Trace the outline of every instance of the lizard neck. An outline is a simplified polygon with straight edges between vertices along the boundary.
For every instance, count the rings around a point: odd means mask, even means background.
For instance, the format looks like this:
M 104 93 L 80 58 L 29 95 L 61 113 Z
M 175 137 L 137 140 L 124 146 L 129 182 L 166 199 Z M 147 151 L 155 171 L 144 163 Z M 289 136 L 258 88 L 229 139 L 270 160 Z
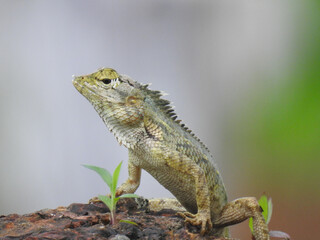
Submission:
M 139 141 L 144 137 L 145 133 L 144 127 L 143 126 L 143 122 L 136 123 L 138 124 L 136 125 L 130 125 L 122 124 L 117 120 L 120 118 L 113 116 L 119 113 L 105 104 L 100 104 L 98 105 L 94 105 L 95 110 L 96 110 L 110 131 L 115 137 L 119 144 L 124 146 L 129 149 L 134 149 Z

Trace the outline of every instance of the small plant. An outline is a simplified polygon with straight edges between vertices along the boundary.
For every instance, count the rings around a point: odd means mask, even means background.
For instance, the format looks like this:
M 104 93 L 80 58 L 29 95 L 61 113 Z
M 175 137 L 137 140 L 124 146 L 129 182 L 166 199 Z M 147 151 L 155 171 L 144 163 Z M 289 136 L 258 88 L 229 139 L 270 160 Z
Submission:
M 116 192 L 118 180 L 119 175 L 122 163 L 121 161 L 120 163 L 116 168 L 114 171 L 112 177 L 111 175 L 106 169 L 94 166 L 88 165 L 82 165 L 85 167 L 94 171 L 100 175 L 100 176 L 108 186 L 110 190 L 110 195 L 99 195 L 98 197 L 101 201 L 107 205 L 110 210 L 111 218 L 111 224 L 115 224 L 116 222 L 115 216 L 116 206 L 117 203 L 120 198 L 135 198 L 139 197 L 138 195 L 134 194 L 125 194 L 116 197 Z
M 267 199 L 267 196 L 264 195 L 258 200 L 259 204 L 263 210 L 262 214 L 265 220 L 266 224 L 269 224 L 272 214 L 273 206 L 271 198 Z M 269 231 L 269 235 L 272 237 L 284 239 L 290 239 L 290 237 L 287 233 L 280 231 Z M 252 236 L 254 232 L 253 229 L 253 220 L 251 217 L 249 220 L 249 226 L 251 230 Z M 253 238 L 254 240 L 254 237 Z
M 264 195 L 258 200 L 259 204 L 263 210 L 262 214 L 265 220 L 266 224 L 270 224 L 269 223 L 271 219 L 272 213 L 272 209 L 273 207 L 271 198 L 268 200 L 266 195 Z M 253 234 L 253 220 L 251 217 L 249 220 L 249 226 L 251 230 L 252 234 Z

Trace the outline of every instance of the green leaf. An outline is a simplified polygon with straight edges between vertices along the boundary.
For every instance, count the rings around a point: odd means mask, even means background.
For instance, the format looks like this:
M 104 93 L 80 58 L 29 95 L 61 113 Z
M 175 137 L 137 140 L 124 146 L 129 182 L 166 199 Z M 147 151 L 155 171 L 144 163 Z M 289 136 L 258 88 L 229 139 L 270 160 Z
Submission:
M 122 161 L 121 161 L 114 171 L 113 173 L 112 180 L 112 184 L 111 193 L 114 194 L 115 194 L 117 186 L 118 179 L 122 163 Z
M 272 212 L 272 203 L 270 198 L 269 202 L 266 195 L 264 195 L 258 200 L 259 204 L 263 210 L 262 214 L 267 224 L 269 223 L 271 218 Z M 249 220 L 249 227 L 253 235 L 253 220 L 251 217 Z
M 251 231 L 252 235 L 253 233 L 253 219 L 251 218 L 249 218 L 249 227 Z
M 124 194 L 118 197 L 119 198 L 138 198 L 139 196 L 135 194 Z
M 266 196 L 267 195 L 265 195 L 261 196 L 261 197 L 258 202 L 259 202 L 259 204 L 263 210 L 262 214 L 266 222 L 267 222 L 268 214 L 268 200 Z
M 273 208 L 272 200 L 273 199 L 269 198 L 268 203 L 268 214 L 266 222 L 268 225 L 270 221 L 271 220 Z
M 110 174 L 106 169 L 90 165 L 82 165 L 85 167 L 94 171 L 100 175 L 100 176 L 109 187 L 111 191 L 112 188 L 112 183 L 113 183 L 111 174 Z
M 121 220 L 118 222 L 122 222 L 135 225 L 138 226 L 138 224 L 132 221 L 126 220 Z
M 100 195 L 99 194 L 98 198 L 107 205 L 110 211 L 113 211 L 114 205 L 112 203 L 111 197 L 110 199 L 108 196 Z

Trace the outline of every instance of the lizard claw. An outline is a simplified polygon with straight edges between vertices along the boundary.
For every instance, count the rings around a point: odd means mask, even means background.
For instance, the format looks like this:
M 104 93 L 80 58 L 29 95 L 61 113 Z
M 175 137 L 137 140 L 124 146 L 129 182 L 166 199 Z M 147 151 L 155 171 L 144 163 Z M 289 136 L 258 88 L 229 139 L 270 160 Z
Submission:
M 193 214 L 189 212 L 183 212 L 185 213 L 179 212 L 177 214 L 184 218 L 186 223 L 190 223 L 192 225 L 201 225 L 201 229 L 200 234 L 203 235 L 212 229 L 212 224 L 210 214 L 209 212 L 204 211 L 202 212 L 198 212 L 197 214 Z

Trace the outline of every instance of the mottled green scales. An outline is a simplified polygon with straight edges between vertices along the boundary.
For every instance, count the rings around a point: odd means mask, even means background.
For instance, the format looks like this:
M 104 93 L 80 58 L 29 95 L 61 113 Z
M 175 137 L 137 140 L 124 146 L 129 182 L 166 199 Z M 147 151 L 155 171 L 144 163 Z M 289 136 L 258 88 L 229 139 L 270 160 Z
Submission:
M 227 226 L 241 222 L 252 216 L 256 240 L 265 240 L 269 239 L 268 229 L 261 213 L 261 208 L 254 197 L 241 198 L 228 203 L 225 188 L 220 175 L 214 163 L 212 156 L 209 151 L 199 139 L 177 119 L 169 101 L 162 98 L 162 92 L 150 90 L 147 85 L 141 84 L 124 75 L 118 74 L 114 69 L 106 68 L 85 76 L 75 77 L 73 83 L 77 90 L 90 101 L 106 125 L 116 138 L 118 142 L 128 148 L 129 154 L 128 166 L 129 174 L 128 180 L 117 189 L 117 195 L 128 193 L 134 193 L 140 184 L 141 169 L 146 170 L 161 184 L 173 194 L 182 205 L 186 208 L 187 212 L 180 213 L 188 223 L 201 226 L 201 234 L 211 233 L 216 236 L 228 236 Z

